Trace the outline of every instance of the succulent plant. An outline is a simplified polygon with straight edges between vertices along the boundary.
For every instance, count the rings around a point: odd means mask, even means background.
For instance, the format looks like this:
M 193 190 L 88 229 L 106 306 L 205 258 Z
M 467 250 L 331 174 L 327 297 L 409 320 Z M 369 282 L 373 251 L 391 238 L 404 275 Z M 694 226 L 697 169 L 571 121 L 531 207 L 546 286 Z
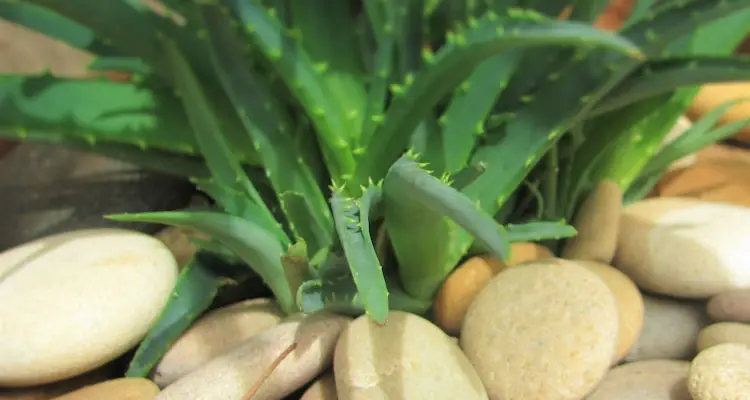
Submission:
M 260 276 L 286 313 L 328 310 L 356 315 L 363 313 L 382 323 L 391 308 L 426 314 L 442 281 L 468 252 L 485 251 L 507 259 L 511 241 L 563 239 L 576 234 L 567 224 L 584 193 L 603 178 L 615 179 L 636 200 L 672 159 L 730 134 L 732 127 L 701 136 L 713 126 L 710 119 L 661 153 L 654 151 L 701 83 L 750 79 L 750 60 L 728 55 L 749 29 L 750 3 L 744 0 L 699 0 L 641 1 L 621 32 L 606 32 L 591 26 L 608 1 L 332 0 L 164 0 L 156 9 L 138 1 L 48 0 L 0 1 L 0 16 L 96 54 L 90 70 L 127 72 L 131 79 L 117 83 L 96 74 L 87 80 L 41 75 L 0 75 L 0 136 L 47 142 L 89 150 L 188 177 L 215 200 L 219 210 L 190 210 L 108 216 L 121 221 L 144 221 L 194 228 L 211 236 L 183 271 L 161 317 L 137 351 L 127 375 L 145 376 L 172 342 L 209 306 L 221 285 Z M 394 263 L 380 249 L 392 247 Z

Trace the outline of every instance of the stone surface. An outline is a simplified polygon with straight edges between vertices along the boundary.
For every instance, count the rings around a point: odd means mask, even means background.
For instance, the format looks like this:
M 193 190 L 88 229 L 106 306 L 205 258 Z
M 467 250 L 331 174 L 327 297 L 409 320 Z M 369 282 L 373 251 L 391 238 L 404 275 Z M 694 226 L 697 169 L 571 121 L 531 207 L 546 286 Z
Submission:
M 114 366 L 110 363 L 102 367 L 81 375 L 68 379 L 43 385 L 19 388 L 0 388 L 0 400 L 49 400 L 79 389 L 83 387 L 96 384 L 106 380 L 115 378 L 116 374 Z
M 192 229 L 169 226 L 155 234 L 154 236 L 163 242 L 171 251 L 181 268 L 193 257 L 198 249 L 198 247 L 195 243 L 191 241 L 191 237 L 205 238 L 205 235 Z
M 253 299 L 213 310 L 202 317 L 185 332 L 171 347 L 154 368 L 153 379 L 160 387 L 164 387 L 184 376 L 256 334 L 261 332 L 279 323 L 284 315 L 274 300 L 267 299 Z
M 603 280 L 614 294 L 618 309 L 619 317 L 619 327 L 618 342 L 614 360 L 615 363 L 623 359 L 634 344 L 641 332 L 644 322 L 644 304 L 642 296 L 635 284 L 624 274 L 620 271 L 608 265 L 593 261 L 573 260 L 578 264 L 593 272 Z
M 712 347 L 699 353 L 691 363 L 688 379 L 688 388 L 694 400 L 747 400 L 750 390 L 750 348 L 747 344 L 733 343 L 727 343 Z
M 337 400 L 338 398 L 334 375 L 332 373 L 328 372 L 319 377 L 303 394 L 299 400 Z
M 342 334 L 336 347 L 334 363 L 334 372 L 338 396 L 342 400 L 390 399 L 395 400 L 428 399 L 488 399 L 487 394 L 477 373 L 459 347 L 444 332 L 424 318 L 400 311 L 391 311 L 385 324 L 380 326 L 366 316 L 362 316 L 353 321 Z
M 729 82 L 703 85 L 687 111 L 692 120 L 696 120 L 718 107 L 732 100 L 738 100 L 746 97 L 750 90 L 750 81 L 741 81 L 737 82 Z M 743 120 L 750 117 L 750 101 L 745 100 L 729 108 L 720 120 L 720 124 L 727 124 Z M 750 141 L 750 127 L 744 126 L 735 136 L 736 138 L 747 142 Z
M 101 400 L 105 399 L 120 400 L 153 400 L 159 391 L 159 388 L 152 382 L 146 379 L 140 378 L 120 378 L 85 387 L 57 398 L 54 400 Z
M 663 148 L 670 144 L 691 128 L 693 124 L 687 116 L 684 115 L 679 117 L 677 121 L 673 127 L 664 138 L 660 147 Z M 696 163 L 697 157 L 695 153 L 691 153 L 673 162 L 668 168 L 668 170 L 679 170 L 690 166 Z
M 306 385 L 331 366 L 336 343 L 342 331 L 352 319 L 326 313 L 317 313 L 306 317 L 294 316 L 286 319 L 281 323 L 253 336 L 236 347 L 168 386 L 157 396 L 155 400 L 238 399 L 246 398 L 256 384 L 261 383 L 259 390 L 253 395 L 252 400 L 274 400 L 281 399 Z M 264 376 L 280 357 L 284 357 L 265 380 Z
M 550 258 L 554 256 L 550 250 L 539 244 L 531 242 L 517 242 L 511 244 L 511 253 L 507 263 L 494 256 L 484 255 L 471 257 L 460 265 L 446 278 L 434 299 L 433 316 L 435 323 L 448 333 L 454 335 L 459 333 L 465 313 L 476 294 L 489 282 L 491 278 L 509 266 L 515 266 L 527 262 L 545 258 Z
M 729 321 L 750 323 L 750 289 L 746 290 L 735 290 L 721 293 L 711 298 L 707 304 L 707 311 L 709 316 L 715 321 Z
M 618 309 L 612 291 L 596 274 L 574 263 L 559 259 L 546 259 L 505 270 L 494 278 L 477 296 L 467 312 L 460 338 L 461 346 L 482 379 L 491 399 L 520 399 L 579 400 L 594 388 L 607 371 L 615 355 L 619 325 Z
M 703 302 L 680 301 L 672 299 L 643 295 L 645 315 L 643 328 L 638 339 L 631 349 L 626 357 L 626 361 L 632 361 L 656 359 L 690 360 L 696 353 L 696 344 L 699 333 L 709 322 Z
M 719 322 L 705 327 L 699 334 L 697 341 L 697 350 L 700 352 L 710 347 L 725 343 L 743 343 L 750 346 L 750 325 L 736 322 Z
M 587 396 L 585 400 L 693 400 L 688 390 L 687 379 L 690 366 L 689 361 L 665 360 L 647 360 L 621 365 L 611 369 L 592 393 Z
M 747 178 L 747 172 L 750 167 L 748 161 L 735 158 L 724 158 L 718 159 L 700 160 L 694 165 L 668 175 L 657 184 L 657 193 L 663 197 L 690 197 L 706 201 L 727 203 L 746 207 L 750 207 L 750 182 Z
M 750 235 L 750 209 L 727 204 L 706 202 L 694 199 L 661 197 L 646 199 L 630 205 L 624 209 L 620 224 L 620 231 L 616 256 L 613 264 L 624 272 L 643 290 L 675 297 L 704 299 L 729 290 L 750 288 L 750 269 L 747 264 L 746 240 Z
M 568 259 L 575 259 L 595 261 L 607 264 L 611 263 L 614 256 L 617 243 L 619 222 L 622 208 L 622 191 L 614 181 L 606 180 L 596 186 L 583 202 L 575 217 L 574 226 L 577 231 L 577 235 L 567 240 L 563 249 L 562 257 Z
M 144 171 L 124 163 L 86 153 L 65 149 L 58 146 L 24 143 L 0 159 L 0 189 L 3 193 L 3 206 L 0 211 L 0 250 L 42 237 L 71 230 L 107 227 L 122 227 L 154 233 L 163 227 L 152 224 L 115 222 L 102 218 L 105 214 L 179 209 L 187 205 L 193 192 L 193 187 L 187 180 Z
M 27 386 L 47 383 L 72 377 L 96 368 L 123 354 L 139 342 L 159 316 L 177 278 L 177 265 L 172 255 L 163 243 L 150 236 L 133 231 L 110 229 L 91 229 L 49 236 L 8 250 L 0 254 L 0 381 L 0 386 Z

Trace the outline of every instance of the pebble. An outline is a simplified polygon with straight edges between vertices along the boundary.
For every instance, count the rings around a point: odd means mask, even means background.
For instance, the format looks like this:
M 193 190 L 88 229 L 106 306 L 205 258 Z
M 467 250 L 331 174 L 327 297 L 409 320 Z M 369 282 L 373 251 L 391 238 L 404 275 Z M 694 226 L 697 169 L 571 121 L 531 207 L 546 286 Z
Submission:
M 597 275 L 574 263 L 559 259 L 546 259 L 505 270 L 494 278 L 479 294 L 471 305 L 465 318 L 460 338 L 461 347 L 481 377 L 490 398 L 508 400 L 523 399 L 578 400 L 591 391 L 606 373 L 614 358 L 618 339 L 619 323 L 618 310 L 614 296 L 608 286 Z
M 317 379 L 303 394 L 299 400 L 338 400 L 337 391 L 334 375 L 330 372 L 327 372 Z
M 331 366 L 336 343 L 342 331 L 350 323 L 351 318 L 323 312 L 301 317 L 289 317 L 281 323 L 251 337 L 232 349 L 164 388 L 155 400 L 238 399 L 246 398 L 256 384 L 261 383 L 259 390 L 253 395 L 252 400 L 279 400 L 305 386 Z M 281 359 L 276 368 L 272 366 Z M 273 368 L 272 372 L 264 379 L 263 378 Z
M 688 388 L 694 400 L 747 400 L 750 390 L 750 348 L 747 344 L 735 343 L 727 343 L 714 346 L 699 353 L 691 363 L 688 379 Z
M 689 115 L 695 120 L 708 113 L 725 103 L 732 100 L 745 98 L 750 91 L 750 81 L 740 81 L 736 82 L 728 82 L 703 85 L 700 90 L 694 98 L 688 110 Z M 727 110 L 720 120 L 720 124 L 727 124 L 743 120 L 750 117 L 750 101 L 742 101 Z M 746 126 L 735 135 L 735 138 L 746 142 L 750 142 L 750 127 Z
M 750 323 L 750 290 L 735 290 L 718 294 L 710 299 L 707 304 L 707 311 L 709 316 L 715 321 L 729 321 Z
M 154 236 L 163 242 L 172 252 L 180 267 L 184 267 L 192 258 L 198 249 L 198 246 L 194 242 L 190 240 L 191 237 L 206 238 L 206 235 L 191 229 L 174 227 L 170 226 L 160 231 L 156 234 Z
M 86 386 L 96 384 L 114 378 L 116 374 L 113 362 L 102 367 L 81 375 L 68 379 L 47 384 L 29 387 L 15 388 L 0 388 L 0 400 L 49 400 L 76 390 Z
M 584 201 L 576 215 L 573 226 L 577 229 L 577 235 L 567 240 L 562 252 L 562 257 L 566 259 L 575 259 L 595 261 L 607 264 L 611 263 L 615 253 L 619 228 L 619 223 L 622 207 L 622 199 L 623 193 L 615 181 L 605 180 L 596 186 Z
M 750 270 L 747 266 L 745 238 L 750 237 L 750 209 L 733 205 L 700 201 L 695 199 L 662 197 L 643 200 L 625 207 L 620 223 L 620 231 L 616 256 L 613 264 L 629 276 L 642 290 L 674 297 L 705 299 L 729 290 L 750 288 Z
M 730 158 L 702 160 L 694 165 L 669 175 L 663 179 L 657 186 L 658 194 L 663 197 L 689 197 L 711 202 L 718 202 L 737 205 L 746 207 L 750 206 L 750 182 L 746 177 L 746 173 L 750 165 L 746 159 Z
M 619 317 L 619 324 L 618 345 L 615 353 L 614 364 L 623 359 L 634 344 L 641 332 L 644 322 L 644 304 L 642 296 L 639 290 L 633 282 L 624 274 L 612 266 L 593 261 L 573 260 L 578 264 L 586 268 L 601 278 L 610 289 L 614 295 L 618 307 Z
M 162 388 L 191 372 L 240 343 L 272 326 L 277 325 L 285 315 L 274 300 L 261 298 L 248 300 L 228 306 L 212 310 L 204 315 L 185 332 L 170 348 L 155 367 L 153 375 L 154 382 Z
M 178 269 L 173 256 L 163 243 L 152 237 L 138 232 L 116 229 L 89 229 L 55 235 L 27 243 L 0 253 L 0 335 L 0 386 L 18 387 L 44 384 L 76 376 L 103 365 L 136 346 L 159 316 L 177 279 Z
M 644 294 L 644 324 L 640 335 L 626 357 L 626 361 L 634 361 L 654 359 L 690 360 L 696 353 L 696 344 L 699 333 L 709 322 L 703 302 L 683 301 L 667 298 L 656 297 Z
M 687 379 L 691 362 L 675 360 L 662 360 L 656 359 L 635 362 L 621 365 L 611 369 L 592 393 L 587 396 L 585 400 L 693 400 L 688 390 Z
M 697 341 L 697 351 L 700 352 L 710 347 L 724 343 L 742 343 L 750 345 L 750 325 L 742 323 L 732 322 L 719 322 L 705 327 L 699 334 Z
M 334 363 L 334 372 L 338 396 L 344 400 L 390 399 L 395 400 L 428 399 L 464 399 L 479 400 L 488 398 L 479 376 L 459 347 L 444 332 L 427 320 L 414 314 L 398 311 L 391 311 L 385 324 L 379 325 L 365 315 L 355 319 L 343 333 L 336 347 Z
M 433 301 L 433 319 L 438 326 L 451 335 L 458 335 L 467 309 L 476 295 L 494 276 L 510 266 L 515 266 L 534 260 L 553 257 L 552 252 L 544 246 L 531 242 L 517 242 L 511 244 L 511 255 L 507 263 L 494 256 L 488 255 L 474 256 L 461 264 L 446 278 Z
M 129 164 L 83 151 L 73 150 L 56 145 L 26 142 L 19 145 L 11 152 L 0 159 L 0 190 L 4 194 L 0 214 L 0 251 L 15 246 L 50 235 L 81 229 L 102 228 L 123 228 L 153 234 L 162 229 L 162 225 L 146 223 L 126 223 L 102 218 L 106 214 L 156 211 L 180 209 L 188 204 L 195 190 L 193 185 L 186 179 L 145 170 Z
M 60 397 L 55 398 L 54 400 L 101 400 L 105 399 L 120 400 L 153 400 L 155 396 L 159 393 L 159 388 L 152 382 L 146 379 L 126 377 L 112 380 L 85 387 Z

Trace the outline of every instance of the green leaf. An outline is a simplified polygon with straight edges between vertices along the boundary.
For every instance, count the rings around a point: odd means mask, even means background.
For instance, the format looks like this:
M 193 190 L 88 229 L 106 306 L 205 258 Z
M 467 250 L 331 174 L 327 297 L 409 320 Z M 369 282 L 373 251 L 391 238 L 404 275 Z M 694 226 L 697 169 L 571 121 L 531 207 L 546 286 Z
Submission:
M 509 254 L 507 238 L 503 228 L 489 215 L 482 212 L 470 199 L 420 168 L 410 154 L 399 159 L 389 170 L 383 184 L 384 212 L 387 229 L 398 261 L 401 280 L 407 293 L 418 298 L 427 299 L 432 297 L 443 281 L 468 249 L 472 240 L 463 240 L 462 237 L 472 237 L 496 256 L 505 259 Z
M 333 243 L 333 222 L 327 202 L 310 169 L 304 162 L 294 142 L 292 129 L 288 121 L 292 120 L 284 109 L 284 104 L 274 96 L 267 84 L 250 70 L 242 57 L 242 45 L 230 30 L 231 22 L 216 6 L 202 6 L 201 9 L 206 25 L 216 68 L 220 80 L 247 132 L 252 138 L 269 179 L 278 197 L 288 192 L 297 195 L 292 206 L 294 215 L 286 214 L 293 229 L 298 228 L 298 233 L 305 232 L 301 237 L 311 246 L 313 253 Z M 283 207 L 285 200 L 279 197 Z
M 141 213 L 110 215 L 105 217 L 116 221 L 131 222 L 147 222 L 197 230 L 213 238 L 238 256 L 261 277 L 271 290 L 284 312 L 290 314 L 296 311 L 295 302 L 289 287 L 281 261 L 284 251 L 282 245 L 273 234 L 259 225 L 247 220 L 224 213 L 207 211 L 177 212 L 164 212 Z
M 286 216 L 292 232 L 298 240 L 305 240 L 311 249 L 311 253 L 315 253 L 332 245 L 334 240 L 333 233 L 333 219 L 327 220 L 328 224 L 322 225 L 310 216 L 308 199 L 303 194 L 294 192 L 284 192 L 279 195 L 280 203 L 283 211 Z M 331 224 L 331 230 L 327 227 Z
M 22 1 L 6 1 L 0 2 L 0 18 L 35 31 L 68 44 L 74 47 L 99 55 L 116 55 L 120 52 L 109 44 L 104 43 L 94 32 L 86 27 L 45 8 Z
M 181 95 L 180 97 L 186 110 L 189 123 L 193 126 L 193 131 L 209 168 L 216 183 L 243 193 L 251 198 L 263 211 L 263 217 L 266 221 L 265 226 L 273 226 L 276 222 L 273 216 L 254 186 L 245 173 L 238 160 L 234 157 L 229 144 L 225 138 L 219 122 L 197 78 L 192 72 L 186 60 L 181 54 L 175 44 L 168 39 L 163 39 L 163 45 L 168 67 Z M 275 233 L 280 237 L 283 237 L 279 227 Z
M 750 80 L 750 57 L 724 57 L 695 56 L 687 57 L 651 60 L 644 65 L 634 74 L 623 81 L 613 90 L 592 110 L 590 117 L 595 116 L 621 108 L 639 101 L 670 92 L 681 87 L 696 86 L 709 83 Z
M 486 15 L 441 49 L 421 72 L 402 86 L 393 87 L 395 97 L 386 115 L 384 124 L 380 126 L 366 147 L 367 152 L 361 155 L 357 167 L 357 182 L 364 182 L 369 178 L 377 180 L 382 178 L 391 164 L 405 148 L 410 139 L 410 135 L 419 123 L 447 93 L 457 87 L 459 83 L 469 75 L 476 66 L 489 58 L 508 51 L 538 46 L 562 45 L 610 48 L 623 53 L 638 55 L 637 48 L 622 38 L 581 23 L 545 20 L 537 14 L 525 13 L 508 18 L 500 18 L 493 14 Z
M 354 167 L 354 159 L 351 152 L 346 120 L 347 116 L 341 113 L 323 77 L 324 66 L 316 66 L 310 55 L 299 47 L 279 20 L 268 12 L 257 0 L 222 0 L 239 20 L 248 36 L 280 75 L 288 87 L 293 88 L 293 94 L 312 121 L 320 140 L 323 154 L 335 180 L 352 174 Z
M 563 221 L 535 221 L 522 224 L 506 224 L 507 234 L 509 242 L 538 242 L 546 240 L 553 240 L 572 237 L 576 235 L 577 231 L 574 227 L 567 224 Z
M 379 323 L 384 323 L 389 313 L 388 302 L 388 293 L 381 266 L 376 254 L 369 231 L 369 213 L 372 208 L 379 206 L 381 195 L 380 188 L 371 185 L 364 193 L 359 202 L 353 199 L 344 198 L 338 190 L 334 191 L 331 201 L 334 218 L 340 241 L 348 262 L 352 277 L 368 316 Z
M 115 57 L 110 56 L 106 57 L 100 57 L 93 60 L 88 66 L 88 70 L 93 71 L 114 71 L 138 75 L 143 76 L 148 75 L 151 71 L 150 67 L 141 60 L 141 59 L 133 57 Z
M 611 0 L 578 0 L 573 2 L 573 10 L 569 19 L 574 20 L 593 22 L 606 10 L 608 5 L 612 3 Z M 636 4 L 639 1 L 635 1 Z
M 146 377 L 172 345 L 212 303 L 220 287 L 225 283 L 227 276 L 215 267 L 217 261 L 211 259 L 207 254 L 199 252 L 184 268 L 180 274 L 169 298 L 159 317 L 138 347 L 135 354 L 130 362 L 125 377 Z M 230 275 L 234 279 L 240 279 L 246 274 L 236 272 Z

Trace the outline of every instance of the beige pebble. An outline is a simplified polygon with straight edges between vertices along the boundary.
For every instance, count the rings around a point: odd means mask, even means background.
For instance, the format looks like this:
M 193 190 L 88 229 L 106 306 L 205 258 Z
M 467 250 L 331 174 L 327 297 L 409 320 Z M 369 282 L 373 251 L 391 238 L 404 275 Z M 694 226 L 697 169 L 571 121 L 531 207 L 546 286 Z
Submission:
M 601 278 L 614 294 L 617 303 L 619 315 L 619 326 L 618 343 L 613 363 L 617 363 L 625 357 L 640 335 L 644 322 L 644 304 L 642 296 L 640 292 L 636 286 L 625 274 L 613 267 L 599 262 L 575 260 L 576 263 L 586 268 Z
M 710 317 L 715 321 L 728 321 L 750 323 L 750 290 L 735 290 L 721 293 L 711 298 L 707 304 L 707 311 Z
M 618 309 L 613 293 L 597 275 L 574 263 L 559 259 L 546 259 L 505 270 L 494 278 L 478 295 L 468 310 L 460 337 L 461 346 L 481 377 L 490 397 L 494 399 L 520 399 L 579 400 L 593 389 L 607 371 L 613 360 L 618 339 L 619 323 Z
M 162 241 L 170 249 L 181 268 L 185 266 L 187 263 L 194 255 L 197 250 L 197 245 L 189 238 L 196 237 L 205 238 L 205 235 L 190 229 L 169 226 L 162 230 L 155 235 L 155 237 Z
M 153 400 L 155 396 L 159 393 L 159 388 L 152 382 L 146 379 L 140 378 L 131 378 L 121 378 L 108 381 L 85 387 L 54 399 L 55 400 L 101 400 L 105 399 L 110 400 Z
M 728 343 L 743 343 L 750 346 L 750 325 L 742 323 L 730 322 L 719 322 L 705 327 L 699 334 L 697 341 L 697 351 L 700 352 L 708 348 L 719 344 Z
M 684 301 L 647 295 L 643 295 L 644 307 L 644 324 L 640 335 L 626 357 L 627 361 L 634 361 L 652 359 L 663 359 L 690 360 L 696 353 L 696 344 L 699 333 L 709 322 L 705 312 L 704 303 L 692 301 Z
M 115 370 L 113 364 L 108 364 L 104 366 L 84 374 L 72 378 L 43 385 L 19 388 L 0 388 L 0 400 L 49 400 L 76 390 L 86 386 L 96 384 L 111 379 L 115 377 Z
M 620 232 L 616 256 L 613 264 L 624 272 L 643 290 L 674 297 L 705 299 L 729 290 L 750 288 L 750 268 L 746 268 L 745 239 L 750 236 L 750 209 L 729 204 L 706 202 L 695 199 L 662 197 L 646 199 L 625 207 L 620 223 Z
M 693 100 L 688 111 L 692 119 L 696 120 L 713 110 L 717 107 L 731 100 L 739 100 L 745 98 L 750 91 L 750 81 L 738 81 L 734 82 L 725 82 L 703 85 Z M 750 117 L 750 101 L 745 100 L 729 108 L 726 113 L 722 116 L 719 122 L 723 125 L 743 120 Z M 746 124 L 734 137 L 745 142 L 750 144 L 750 128 Z
M 687 379 L 690 365 L 688 361 L 654 359 L 624 364 L 611 369 L 592 393 L 586 397 L 586 400 L 693 400 L 687 388 Z
M 0 253 L 0 381 L 0 386 L 29 386 L 49 383 L 79 375 L 103 365 L 127 352 L 138 344 L 158 318 L 171 293 L 178 275 L 178 267 L 172 254 L 162 242 L 149 235 L 122 229 L 90 229 L 63 233 L 38 239 Z
M 622 199 L 623 193 L 615 181 L 605 180 L 596 186 L 582 204 L 576 215 L 573 226 L 578 230 L 577 235 L 567 240 L 562 253 L 562 258 L 596 261 L 607 264 L 611 263 L 615 253 L 619 228 L 619 223 L 622 207 Z
M 336 348 L 334 363 L 334 372 L 338 396 L 343 400 L 389 399 L 394 400 L 470 399 L 474 400 L 489 399 L 478 375 L 461 350 L 444 332 L 427 320 L 414 314 L 398 311 L 391 311 L 384 325 L 379 325 L 366 316 L 359 317 L 343 332 Z
M 457 335 L 460 331 L 465 313 L 476 294 L 497 274 L 510 266 L 515 266 L 534 260 L 553 257 L 551 251 L 544 246 L 531 242 L 517 242 L 511 244 L 511 255 L 507 263 L 494 256 L 488 255 L 475 256 L 470 258 L 457 267 L 444 281 L 433 301 L 433 319 L 438 326 L 451 335 Z
M 261 298 L 248 300 L 213 310 L 202 317 L 185 332 L 171 347 L 156 366 L 153 375 L 154 382 L 162 388 L 195 370 L 217 356 L 221 355 L 239 343 L 264 330 L 279 323 L 284 315 L 274 300 Z
M 335 346 L 341 332 L 352 319 L 346 317 L 322 312 L 299 318 L 292 318 L 253 336 L 223 355 L 218 357 L 168 386 L 157 396 L 156 400 L 237 399 L 243 399 L 258 382 L 262 383 L 252 400 L 278 400 L 301 388 L 331 366 Z M 280 358 L 281 360 L 266 379 L 262 378 Z
M 750 395 L 750 348 L 747 344 L 735 343 L 726 343 L 711 347 L 699 353 L 691 363 L 688 379 L 688 388 L 694 400 L 747 400 Z
M 300 400 L 338 400 L 337 392 L 334 375 L 330 372 L 327 372 L 317 379 L 303 394 Z

